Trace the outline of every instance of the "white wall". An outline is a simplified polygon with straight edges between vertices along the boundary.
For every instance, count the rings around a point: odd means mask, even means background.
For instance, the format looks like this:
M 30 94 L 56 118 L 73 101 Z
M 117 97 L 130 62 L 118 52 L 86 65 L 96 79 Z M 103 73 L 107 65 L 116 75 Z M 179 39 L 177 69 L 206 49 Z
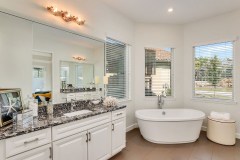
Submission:
M 132 21 L 113 10 L 111 8 L 99 1 L 93 0 L 72 0 L 70 4 L 68 0 L 56 1 L 50 1 L 28 0 L 18 0 L 18 3 L 14 0 L 10 0 L 6 1 L 0 1 L 0 10 L 46 24 L 67 30 L 73 32 L 85 35 L 104 40 L 106 36 L 117 39 L 124 42 L 129 44 L 134 45 L 134 24 Z M 11 54 L 3 55 L 6 57 L 0 59 L 1 65 L 0 74 L 5 76 L 3 80 L 1 77 L 0 81 L 7 81 L 0 84 L 2 88 L 3 87 L 17 87 L 13 81 L 9 82 L 9 78 L 12 79 L 16 79 L 17 75 L 21 75 L 21 73 L 26 76 L 22 76 L 19 80 L 24 84 L 24 93 L 31 93 L 31 68 L 29 63 L 31 63 L 32 37 L 32 33 L 29 33 L 29 35 L 25 35 L 24 29 L 22 33 L 18 33 L 19 37 L 23 37 L 27 40 L 18 42 L 19 44 L 23 43 L 26 47 L 22 47 L 22 45 L 18 45 L 23 49 L 21 50 L 14 48 L 9 49 L 12 46 L 9 44 L 4 44 L 10 47 L 5 49 L 3 53 L 2 50 L 0 54 L 4 54 L 8 49 Z M 77 15 L 81 17 L 86 20 L 86 25 L 80 26 L 74 23 L 68 23 L 64 22 L 61 18 L 53 16 L 47 12 L 45 8 L 48 4 L 53 5 L 59 8 L 59 9 L 68 10 L 73 14 Z M 134 122 L 134 102 L 132 98 L 132 100 L 122 103 L 128 105 L 127 112 L 127 126 L 131 126 Z M 31 31 L 31 22 L 24 22 L 20 19 L 18 20 L 13 20 L 12 28 L 12 32 L 9 30 L 8 34 L 14 33 L 14 30 L 20 30 L 22 23 L 28 27 L 27 32 Z M 22 68 L 22 72 L 15 73 L 15 75 L 9 74 L 13 72 L 14 68 L 18 68 Z M 20 62 L 17 60 L 22 60 L 23 63 L 19 63 L 15 66 L 10 68 L 10 64 L 14 62 Z M 132 89 L 134 89 L 134 77 L 131 78 Z M 7 39 L 7 33 L 5 36 L 1 36 L 0 40 L 1 39 Z M 11 20 L 6 19 L 6 24 L 8 24 Z M 131 64 L 134 65 L 134 59 L 132 58 Z M 11 61 L 13 57 L 17 61 Z M 17 37 L 14 41 L 20 40 Z M 3 70 L 5 69 L 7 65 L 8 70 Z M 134 69 L 130 72 L 134 73 Z M 2 27 L 2 20 L 0 27 Z M 18 25 L 17 21 L 20 21 Z M 1 42 L 0 45 L 4 45 Z M 31 46 L 27 45 L 31 43 Z
M 32 22 L 23 21 L 20 19 L 11 16 L 7 16 L 0 13 L 0 19 L 1 23 L 0 28 L 0 88 L 22 88 L 23 97 L 27 97 L 27 95 L 31 95 L 32 91 Z
M 183 89 L 183 85 L 178 85 L 183 83 L 182 67 L 183 65 L 183 27 L 176 25 L 152 24 L 136 24 L 135 37 L 135 71 L 136 69 L 135 76 L 135 90 L 134 95 L 136 100 L 135 103 L 135 109 L 150 108 L 158 108 L 157 101 L 157 97 L 145 97 L 145 52 L 144 47 L 150 47 L 159 49 L 164 48 L 175 48 L 174 55 L 174 59 L 173 66 L 174 64 L 173 73 L 174 78 L 173 85 L 173 91 L 174 97 L 167 99 L 165 103 L 164 108 L 179 107 L 183 107 L 183 95 L 182 91 Z
M 240 23 L 239 19 L 240 15 L 240 11 L 236 11 L 231 13 L 216 17 L 197 22 L 185 25 L 184 30 L 184 91 L 184 106 L 187 108 L 193 108 L 204 111 L 207 115 L 212 111 L 219 111 L 230 112 L 233 118 L 233 119 L 237 120 L 237 131 L 239 139 L 240 137 L 240 106 L 239 102 L 240 98 L 240 73 L 239 75 L 240 69 L 240 55 L 238 54 L 240 51 L 240 43 L 239 39 L 236 43 L 234 59 L 236 65 L 234 74 L 235 78 L 234 87 L 234 93 L 237 104 L 233 103 L 225 104 L 220 102 L 218 103 L 207 102 L 192 100 L 192 93 L 193 89 L 192 87 L 193 75 L 192 77 L 193 71 L 193 51 L 192 47 L 197 44 L 204 44 L 217 42 L 221 42 L 231 40 L 235 40 L 237 36 L 240 36 Z M 206 121 L 203 125 L 206 126 Z

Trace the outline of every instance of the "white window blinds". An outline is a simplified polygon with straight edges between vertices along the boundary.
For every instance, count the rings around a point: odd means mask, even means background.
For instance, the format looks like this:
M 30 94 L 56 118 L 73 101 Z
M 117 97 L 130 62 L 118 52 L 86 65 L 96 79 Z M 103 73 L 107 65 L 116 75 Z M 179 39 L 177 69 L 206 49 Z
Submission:
M 128 98 L 128 67 L 127 46 L 126 44 L 116 40 L 107 37 L 106 42 L 106 74 L 109 78 L 108 84 L 107 87 L 107 96 L 110 96 L 115 97 L 119 99 L 124 99 Z
M 159 95 L 163 92 L 168 96 L 172 96 L 172 87 L 171 82 L 172 78 L 171 74 L 172 70 L 172 60 L 173 48 L 157 49 L 149 48 L 145 48 L 145 96 L 154 96 Z
M 195 58 L 194 62 L 195 70 L 195 76 L 194 87 L 195 85 L 194 96 L 196 97 L 214 99 L 220 99 L 229 100 L 233 99 L 233 42 L 221 42 L 223 43 L 218 43 L 199 46 L 194 47 Z

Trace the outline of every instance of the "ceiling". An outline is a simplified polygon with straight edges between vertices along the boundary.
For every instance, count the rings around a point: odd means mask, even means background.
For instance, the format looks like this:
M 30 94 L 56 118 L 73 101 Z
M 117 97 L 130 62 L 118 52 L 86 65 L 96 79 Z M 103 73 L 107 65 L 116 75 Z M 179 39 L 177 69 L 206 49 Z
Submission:
M 181 24 L 188 23 L 190 22 L 227 13 L 235 10 L 240 9 L 240 0 L 100 0 L 108 5 L 136 22 L 151 23 L 158 23 Z M 171 7 L 175 10 L 171 13 L 168 13 L 167 11 Z

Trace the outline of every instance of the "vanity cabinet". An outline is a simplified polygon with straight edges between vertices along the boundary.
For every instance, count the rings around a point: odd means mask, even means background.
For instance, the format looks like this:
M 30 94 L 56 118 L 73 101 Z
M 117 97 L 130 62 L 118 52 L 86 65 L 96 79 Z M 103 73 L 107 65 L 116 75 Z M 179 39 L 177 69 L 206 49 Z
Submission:
M 111 123 L 108 123 L 92 129 L 88 131 L 88 160 L 105 160 L 111 157 Z
M 111 157 L 111 123 L 107 123 L 98 127 L 96 127 L 87 131 L 59 140 L 55 142 L 53 142 L 53 154 L 54 160 L 85 160 L 105 160 Z
M 52 160 L 51 145 L 49 144 L 29 151 L 23 153 L 9 158 L 5 160 Z
M 87 160 L 88 156 L 87 154 L 88 140 L 87 136 L 88 134 L 87 132 L 83 132 L 54 142 L 53 143 L 53 154 L 54 160 Z
M 0 160 L 106 160 L 121 151 L 126 145 L 126 110 L 124 109 L 114 111 L 92 116 L 88 118 L 54 126 L 50 128 L 44 129 L 14 137 L 0 141 Z
M 122 150 L 122 149 L 126 147 L 126 125 L 125 118 L 121 118 L 112 122 L 112 148 L 111 146 L 112 150 L 112 156 L 116 154 Z

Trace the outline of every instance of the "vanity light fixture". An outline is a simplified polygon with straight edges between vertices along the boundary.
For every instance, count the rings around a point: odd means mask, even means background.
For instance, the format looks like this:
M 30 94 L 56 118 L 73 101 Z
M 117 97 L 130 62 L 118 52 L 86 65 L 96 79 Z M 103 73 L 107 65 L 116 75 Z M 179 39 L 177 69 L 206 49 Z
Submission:
M 62 17 L 62 18 L 65 22 L 69 22 L 72 21 L 78 24 L 79 25 L 84 25 L 85 21 L 86 20 L 83 20 L 77 17 L 72 15 L 67 11 L 58 10 L 58 9 L 52 6 L 48 6 L 47 9 L 49 12 L 56 16 Z
M 80 61 L 85 61 L 87 59 L 79 56 L 74 56 L 73 59 Z

